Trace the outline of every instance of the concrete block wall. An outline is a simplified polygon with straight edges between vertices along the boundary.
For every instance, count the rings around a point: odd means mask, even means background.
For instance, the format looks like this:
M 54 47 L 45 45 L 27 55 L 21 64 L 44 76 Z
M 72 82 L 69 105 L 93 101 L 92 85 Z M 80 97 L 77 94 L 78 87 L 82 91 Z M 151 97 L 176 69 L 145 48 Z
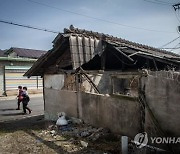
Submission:
M 78 92 L 74 91 L 63 90 L 64 75 L 50 75 L 44 77 L 45 81 L 45 85 L 44 89 L 45 95 L 45 118 L 49 120 L 57 120 L 57 114 L 60 112 L 65 112 L 69 116 L 78 117 L 82 119 L 86 122 L 98 127 L 108 127 L 112 132 L 117 133 L 128 136 L 133 138 L 138 133 L 143 131 L 147 132 L 149 137 L 152 136 L 160 136 L 159 132 L 161 128 L 166 136 L 173 136 L 180 137 L 180 113 L 180 102 L 179 104 L 180 96 L 180 73 L 174 72 L 158 71 L 160 72 L 148 72 L 148 76 L 142 76 L 140 80 L 141 91 L 144 91 L 146 101 L 155 118 L 159 125 L 155 125 L 147 107 L 147 105 L 143 111 L 140 107 L 140 103 L 134 98 L 129 99 L 130 97 L 101 94 L 98 94 L 79 91 Z M 107 79 L 108 75 L 103 76 Z
M 86 122 L 98 127 L 105 127 L 109 128 L 112 132 L 130 136 L 133 137 L 139 132 L 141 132 L 141 117 L 139 104 L 136 100 L 132 99 L 128 99 L 128 97 L 123 97 L 120 99 L 116 97 L 103 95 L 104 94 L 95 94 L 83 92 L 79 91 L 79 92 L 74 91 L 62 90 L 63 86 L 64 76 L 59 74 L 60 75 L 47 75 L 44 77 L 45 81 L 44 89 L 45 95 L 45 118 L 49 120 L 57 120 L 58 116 L 57 116 L 59 112 L 65 112 L 69 116 L 78 117 L 82 119 Z
M 67 116 L 78 117 L 85 121 L 85 122 L 93 125 L 99 127 L 104 127 L 109 128 L 112 132 L 130 136 L 133 137 L 139 132 L 141 132 L 140 121 L 141 121 L 139 103 L 132 100 L 112 98 L 113 97 L 86 93 L 80 92 L 79 94 L 76 92 L 72 92 L 64 90 L 59 91 L 54 89 L 45 88 L 45 99 L 46 97 L 45 104 L 45 118 L 49 120 L 57 120 L 57 116 L 59 112 L 66 112 Z
M 145 92 L 146 100 L 148 104 L 158 123 L 158 126 L 155 127 L 153 123 L 152 118 L 149 114 L 147 109 L 146 112 L 145 120 L 146 122 L 145 129 L 150 135 L 153 134 L 157 134 L 158 128 L 159 127 L 161 127 L 162 131 L 168 136 L 180 136 L 180 106 L 180 73 L 178 72 L 172 72 L 160 71 L 158 72 L 149 72 L 148 76 L 142 78 L 142 87 L 144 88 Z
M 64 91 L 60 90 L 64 87 L 64 75 L 62 74 L 56 74 L 54 75 L 45 75 L 44 78 L 44 88 L 45 106 L 45 119 L 52 120 L 57 120 L 59 111 L 60 112 L 65 112 L 67 115 L 77 117 L 77 106 L 76 93 L 74 92 L 69 91 L 65 90 Z
M 76 94 L 75 92 L 65 91 L 56 90 L 56 89 L 45 88 L 44 90 L 45 94 L 45 119 L 50 120 L 56 121 L 58 118 L 58 113 L 61 112 L 65 112 L 68 116 L 77 117 L 78 117 L 77 112 L 77 99 Z
M 106 127 L 110 129 L 111 131 L 115 133 L 119 133 L 123 135 L 127 135 L 131 137 L 133 137 L 138 133 L 142 131 L 140 123 L 141 123 L 140 107 L 138 102 L 135 100 L 122 97 L 121 99 L 115 97 L 109 96 L 99 95 L 81 92 L 80 95 L 80 105 L 81 107 L 79 111 L 80 117 L 82 119 L 86 122 L 98 127 Z

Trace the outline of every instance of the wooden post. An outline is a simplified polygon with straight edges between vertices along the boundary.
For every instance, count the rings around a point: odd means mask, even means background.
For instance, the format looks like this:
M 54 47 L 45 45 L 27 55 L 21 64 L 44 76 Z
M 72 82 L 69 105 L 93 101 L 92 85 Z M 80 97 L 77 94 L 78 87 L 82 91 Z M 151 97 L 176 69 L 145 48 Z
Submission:
M 153 57 L 153 61 L 156 71 L 158 71 L 158 69 L 155 59 Z
M 101 56 L 101 69 L 104 70 L 105 70 L 106 57 L 106 53 L 104 51 L 103 54 Z
M 43 95 L 44 107 L 44 115 L 46 110 L 45 109 L 46 106 L 45 103 L 45 98 L 46 100 L 45 95 L 45 85 L 44 74 L 42 78 L 43 80 Z
M 80 94 L 79 96 L 80 91 L 79 86 L 80 88 L 79 83 L 80 79 L 78 78 L 80 78 L 80 74 L 76 73 L 75 76 L 76 86 L 77 96 L 76 100 L 77 98 L 77 118 L 79 118 L 79 103 L 80 97 L 79 99 Z
M 103 44 L 102 47 L 101 62 L 101 70 L 105 70 L 106 58 L 106 44 Z
M 39 84 L 38 81 L 38 77 L 37 75 L 36 80 L 37 84 L 36 82 L 37 86 L 37 90 L 39 86 L 37 85 Z
M 3 95 L 6 96 L 7 96 L 6 89 L 6 81 L 5 70 L 5 66 L 3 66 Z

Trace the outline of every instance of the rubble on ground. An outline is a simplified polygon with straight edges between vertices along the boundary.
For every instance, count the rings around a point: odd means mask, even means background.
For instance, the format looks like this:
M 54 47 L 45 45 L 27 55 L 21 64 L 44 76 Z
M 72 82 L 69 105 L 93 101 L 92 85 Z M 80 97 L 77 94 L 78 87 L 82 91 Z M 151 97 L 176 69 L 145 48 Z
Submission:
M 42 131 L 41 134 L 43 136 L 47 136 L 49 135 L 58 140 L 59 136 L 64 136 L 70 139 L 68 141 L 73 144 L 76 145 L 80 146 L 81 151 L 82 149 L 91 148 L 91 150 L 95 148 L 96 147 L 95 145 L 100 146 L 97 148 L 101 149 L 105 148 L 106 150 L 103 152 L 109 153 L 105 151 L 113 151 L 114 145 L 117 147 L 118 145 L 120 148 L 120 137 L 116 136 L 115 136 L 111 133 L 109 129 L 100 127 L 101 128 L 97 128 L 92 126 L 88 124 L 82 123 L 84 122 L 80 119 L 74 118 L 68 118 L 68 123 L 69 124 L 60 126 L 61 125 L 52 124 L 52 123 L 47 126 L 47 130 Z M 102 148 L 101 141 L 103 145 L 104 140 L 105 142 Z M 106 142 L 109 142 L 109 145 L 105 145 L 107 144 Z M 115 138 L 115 142 L 114 140 Z
M 55 122 L 43 121 L 39 123 L 30 125 L 29 124 L 27 128 L 23 123 L 19 122 L 18 129 L 13 126 L 18 124 L 16 123 L 9 123 L 8 128 L 9 132 L 5 127 L 1 127 L 0 132 L 0 141 L 1 153 L 31 153 L 44 154 L 48 153 L 55 154 L 59 153 L 66 154 L 64 153 L 83 154 L 112 154 L 120 152 L 120 136 L 117 136 L 111 133 L 108 129 L 104 128 L 97 128 L 85 123 L 81 120 L 76 118 L 67 118 L 68 123 L 67 125 L 57 126 Z M 22 126 L 24 126 L 22 130 Z

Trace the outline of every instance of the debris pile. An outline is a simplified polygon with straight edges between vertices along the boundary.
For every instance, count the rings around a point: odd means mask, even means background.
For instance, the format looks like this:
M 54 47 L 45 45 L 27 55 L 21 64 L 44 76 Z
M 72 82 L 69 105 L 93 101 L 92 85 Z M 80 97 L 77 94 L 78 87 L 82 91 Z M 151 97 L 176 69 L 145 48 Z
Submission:
M 70 120 L 68 120 L 68 122 L 65 126 L 63 121 L 61 124 L 63 125 L 57 125 L 57 123 L 56 121 L 56 125 L 49 125 L 47 131 L 43 133 L 48 133 L 52 135 L 52 136 L 56 136 L 58 134 L 66 135 L 66 136 L 70 135 L 74 137 L 75 138 L 84 139 L 88 141 L 95 141 L 102 137 L 109 135 L 110 132 L 109 129 L 103 128 L 96 128 L 90 125 L 82 123 L 81 119 L 73 118 L 74 121 Z M 60 121 L 60 119 L 57 120 Z
M 89 153 L 90 151 L 93 153 L 113 153 L 118 151 L 119 153 L 120 143 L 120 137 L 112 134 L 109 129 L 103 128 L 97 128 L 85 123 L 80 119 L 72 117 L 70 118 L 65 116 L 64 112 L 63 114 L 58 114 L 58 119 L 56 122 L 52 122 L 46 123 L 46 129 L 42 131 L 41 130 L 40 137 L 45 138 L 45 139 L 60 145 L 66 151 L 73 152 L 80 151 L 80 153 Z M 65 144 L 66 146 L 63 145 Z

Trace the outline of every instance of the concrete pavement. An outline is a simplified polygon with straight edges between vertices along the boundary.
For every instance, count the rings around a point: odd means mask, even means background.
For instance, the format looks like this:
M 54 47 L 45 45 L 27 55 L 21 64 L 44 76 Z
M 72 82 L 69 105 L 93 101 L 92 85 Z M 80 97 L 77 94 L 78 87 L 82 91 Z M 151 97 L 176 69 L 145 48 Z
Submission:
M 0 97 L 0 120 L 1 122 L 4 121 L 14 120 L 21 119 L 25 118 L 39 115 L 43 115 L 44 113 L 44 104 L 42 94 L 41 95 L 37 94 L 39 95 L 34 95 L 30 96 L 31 98 L 31 99 L 28 105 L 32 110 L 32 112 L 33 113 L 24 115 L 23 113 L 22 106 L 22 102 L 21 105 L 21 110 L 16 110 L 17 106 L 17 99 L 15 99 L 15 96 L 9 97 Z

